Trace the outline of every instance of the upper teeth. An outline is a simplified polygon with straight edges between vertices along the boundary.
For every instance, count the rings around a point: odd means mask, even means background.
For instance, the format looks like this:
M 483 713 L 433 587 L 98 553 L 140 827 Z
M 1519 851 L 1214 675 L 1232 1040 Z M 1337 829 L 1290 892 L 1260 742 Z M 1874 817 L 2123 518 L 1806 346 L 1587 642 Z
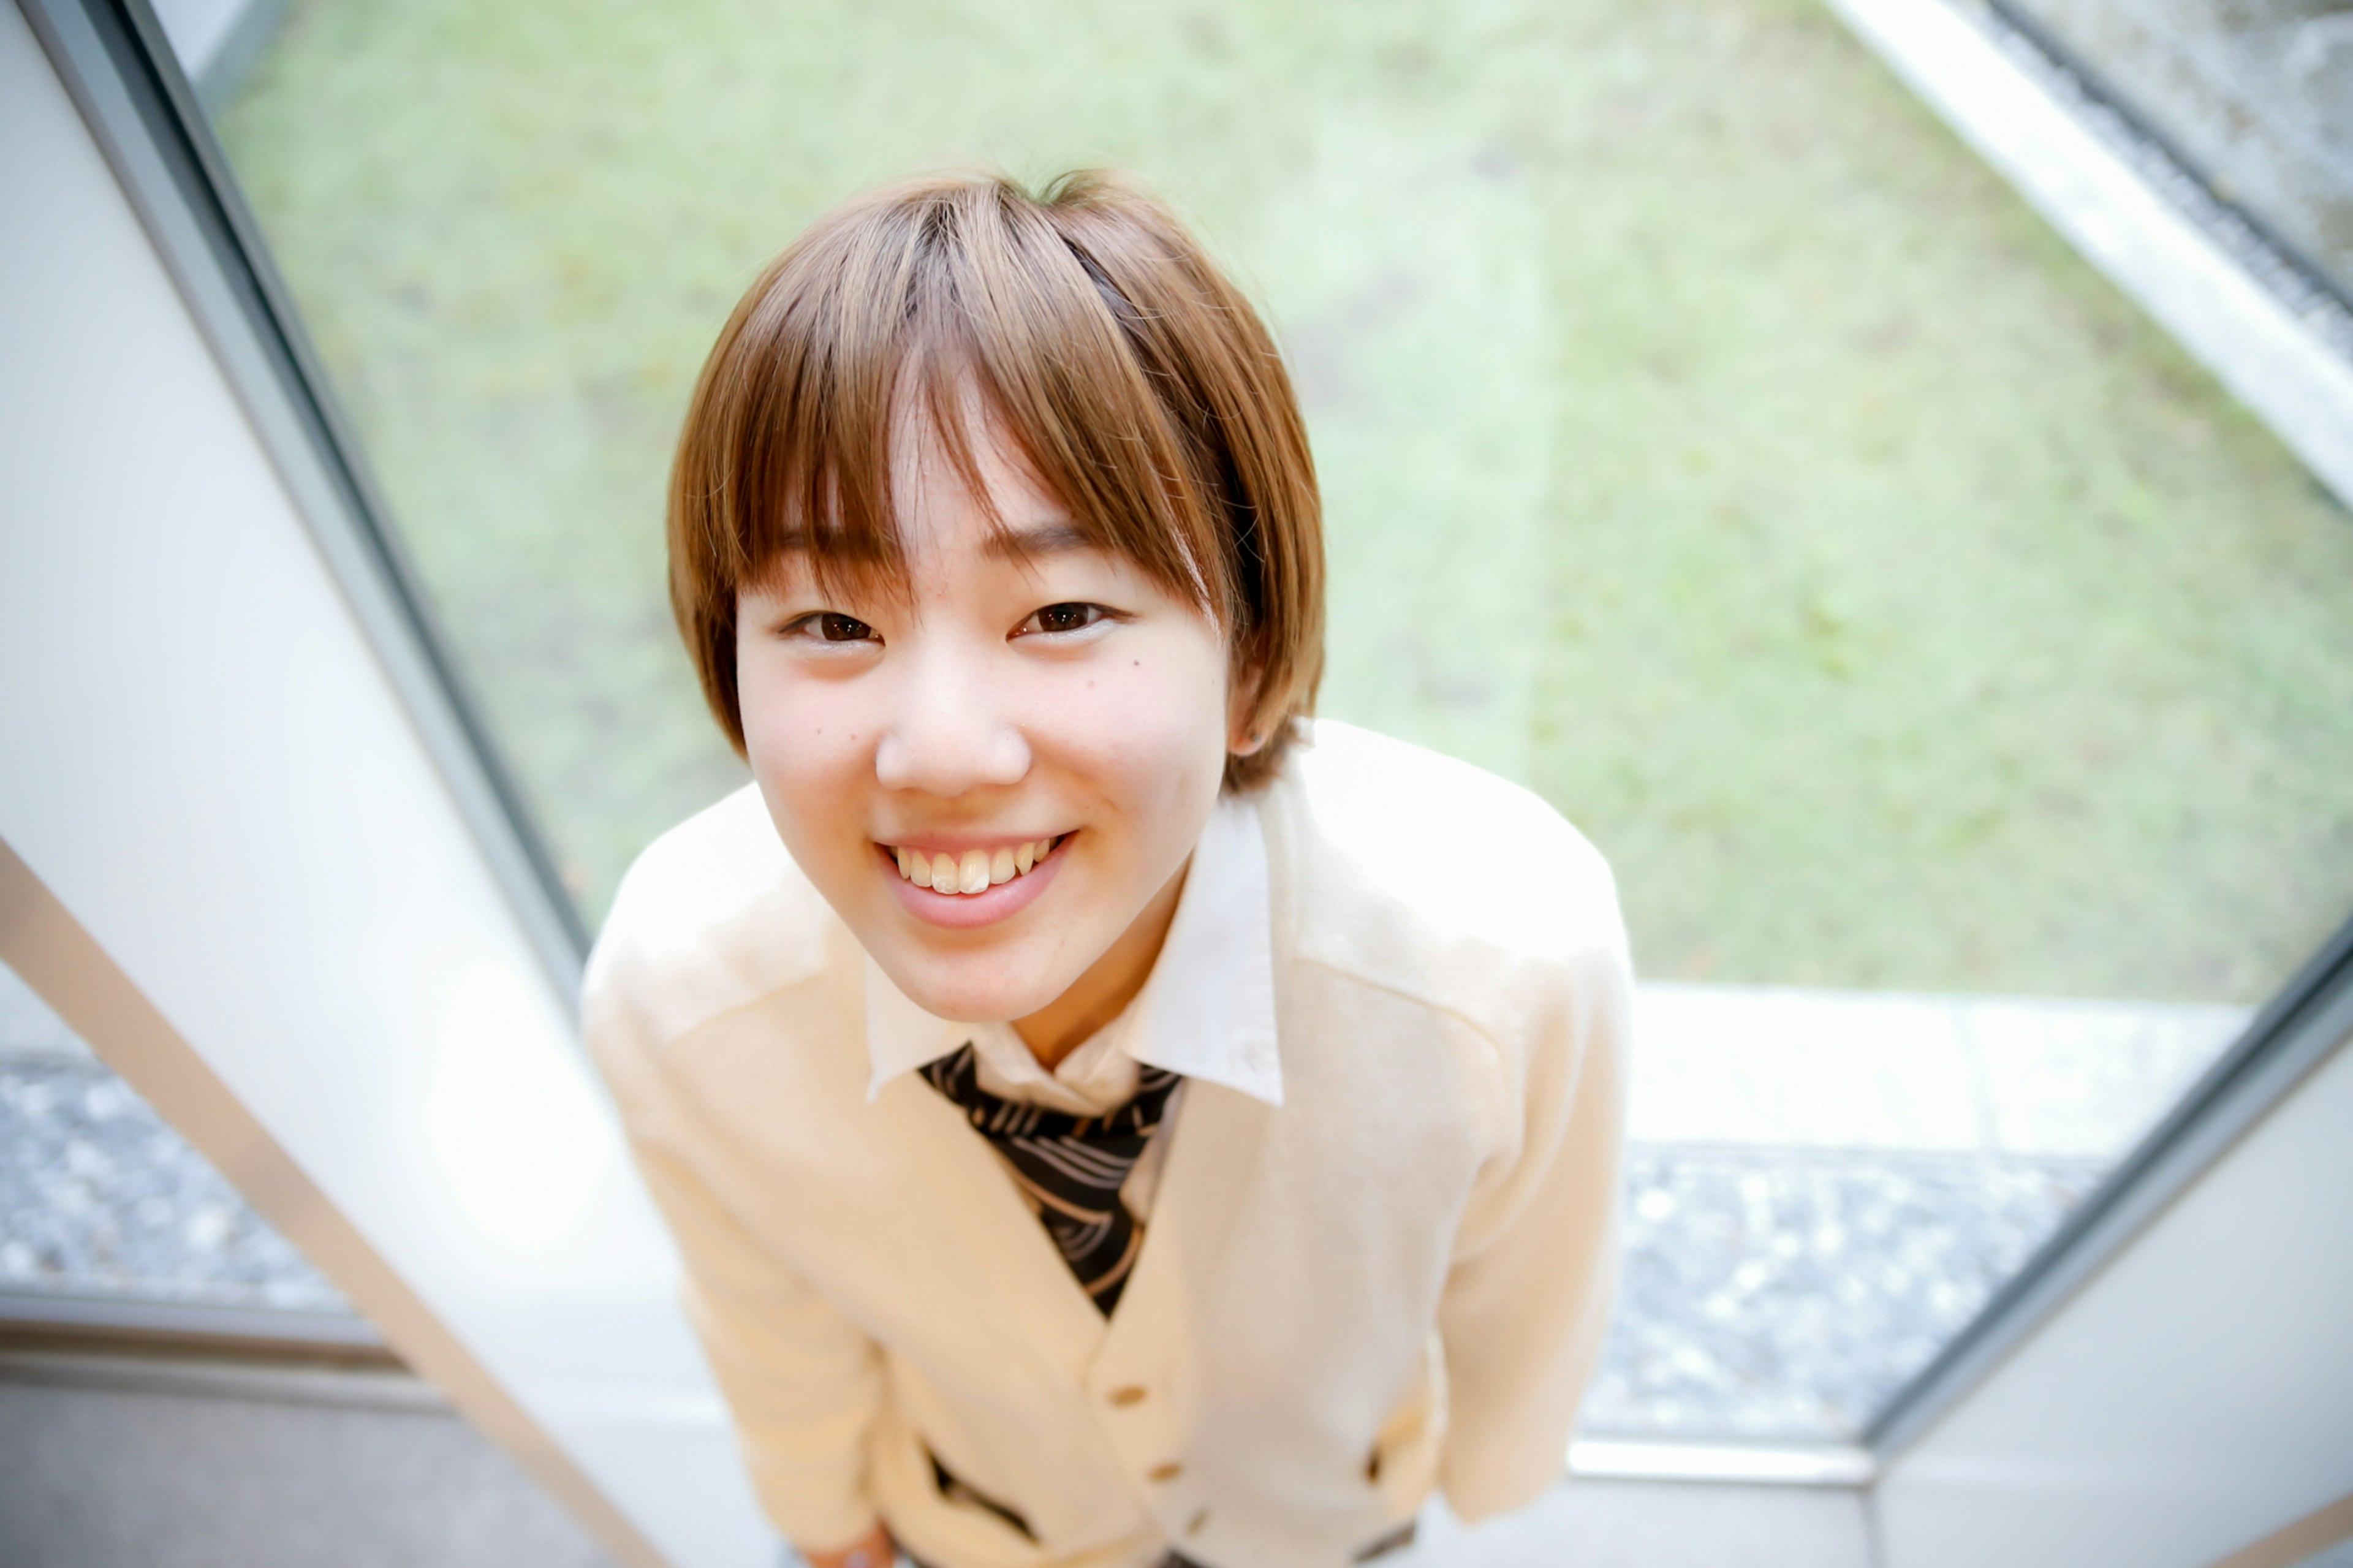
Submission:
M 944 853 L 932 854 L 901 846 L 893 847 L 900 873 L 904 879 L 944 894 L 975 894 L 1025 875 L 1053 848 L 1060 838 L 1053 837 L 991 849 L 968 849 L 959 856 Z

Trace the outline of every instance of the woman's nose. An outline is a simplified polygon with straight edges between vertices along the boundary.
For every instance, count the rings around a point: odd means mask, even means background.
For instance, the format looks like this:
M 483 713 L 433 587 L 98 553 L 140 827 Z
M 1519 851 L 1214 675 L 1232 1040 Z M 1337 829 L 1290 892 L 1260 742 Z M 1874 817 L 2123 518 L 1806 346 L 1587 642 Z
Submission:
M 886 788 L 951 796 L 976 787 L 1013 785 L 1025 777 L 1031 759 L 1028 743 L 997 686 L 966 658 L 931 657 L 910 660 L 903 671 L 893 710 L 879 740 L 875 763 L 878 782 Z

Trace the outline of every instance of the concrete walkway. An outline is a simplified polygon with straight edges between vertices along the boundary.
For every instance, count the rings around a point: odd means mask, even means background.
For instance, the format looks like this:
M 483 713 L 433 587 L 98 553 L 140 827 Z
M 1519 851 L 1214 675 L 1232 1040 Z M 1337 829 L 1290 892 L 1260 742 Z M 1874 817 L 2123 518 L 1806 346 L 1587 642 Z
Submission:
M 1648 984 L 1640 988 L 1629 1133 L 1636 1143 L 1816 1151 L 1837 1150 L 2113 1162 L 2123 1154 L 2245 1027 L 2249 1007 Z

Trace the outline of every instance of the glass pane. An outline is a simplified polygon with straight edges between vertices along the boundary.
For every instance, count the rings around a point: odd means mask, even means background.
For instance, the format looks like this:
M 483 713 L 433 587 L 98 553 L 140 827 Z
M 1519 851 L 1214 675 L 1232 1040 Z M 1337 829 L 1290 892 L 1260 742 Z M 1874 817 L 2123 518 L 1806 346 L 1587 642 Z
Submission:
M 2353 14 L 2337 0 L 2004 0 L 2008 5 L 2164 141 L 2221 195 L 2251 214 L 2348 304 L 2353 304 Z
M 729 305 L 763 260 L 832 202 L 907 169 L 970 160 L 1039 176 L 1096 161 L 1134 169 L 1187 210 L 1262 300 L 1297 374 L 1327 489 L 1333 575 L 1327 711 L 1439 746 L 1535 785 L 1597 840 L 1617 867 L 1644 974 L 1626 1306 L 1591 1412 L 1598 1431 L 1843 1436 L 1934 1353 L 2353 905 L 2353 525 L 2272 437 L 2073 253 L 1816 5 L 1777 0 L 1326 9 L 1221 0 L 1175 10 L 1037 4 L 539 8 L 501 0 L 294 0 L 243 70 L 197 67 L 220 135 L 592 925 L 637 847 L 742 776 L 703 714 L 667 620 L 658 529 L 669 450 L 692 376 Z
M 0 1321 L 8 1315 L 5 1296 L 69 1297 L 351 1315 L 351 1307 L 285 1238 L 261 1219 L 207 1161 L 183 1141 L 8 968 L 0 965 Z

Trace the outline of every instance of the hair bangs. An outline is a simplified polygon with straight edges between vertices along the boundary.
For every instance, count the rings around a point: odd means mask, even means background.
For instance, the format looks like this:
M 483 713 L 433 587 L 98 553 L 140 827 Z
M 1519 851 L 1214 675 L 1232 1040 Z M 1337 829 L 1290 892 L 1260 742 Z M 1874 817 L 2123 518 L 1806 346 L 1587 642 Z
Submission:
M 1036 197 L 1004 179 L 935 178 L 875 193 L 824 218 L 765 271 L 733 312 L 699 380 L 673 471 L 670 522 L 672 604 L 714 710 L 740 751 L 743 738 L 733 669 L 734 598 L 787 560 L 799 560 L 826 591 L 904 601 L 913 589 L 899 487 L 916 464 L 941 463 L 982 507 L 1017 560 L 1024 545 L 992 506 L 983 456 L 1013 459 L 1086 542 L 1126 559 L 1221 626 L 1237 680 L 1271 735 L 1289 713 L 1309 711 L 1321 661 L 1321 520 L 1303 428 L 1279 359 L 1255 315 L 1165 210 L 1102 175 L 1068 176 Z

